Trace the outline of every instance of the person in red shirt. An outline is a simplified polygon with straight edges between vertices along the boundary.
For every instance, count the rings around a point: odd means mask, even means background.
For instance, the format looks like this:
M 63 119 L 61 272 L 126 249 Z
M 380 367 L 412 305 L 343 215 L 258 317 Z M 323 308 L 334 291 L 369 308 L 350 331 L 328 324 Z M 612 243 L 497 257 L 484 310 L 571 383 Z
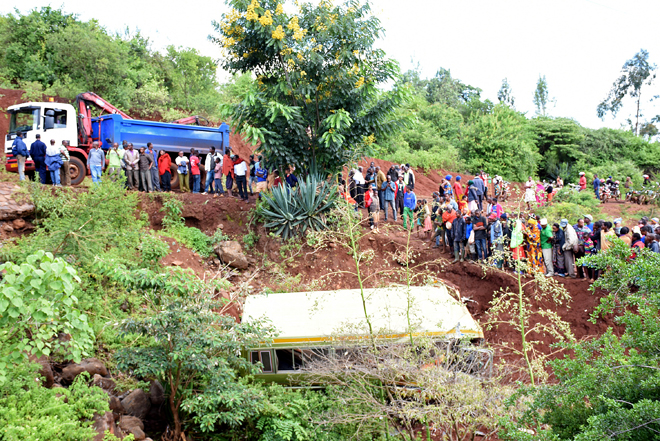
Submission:
M 282 180 L 280 176 L 279 177 L 279 173 L 276 169 L 273 173 L 274 176 L 273 187 L 281 186 L 282 184 Z
M 234 178 L 234 163 L 231 157 L 232 150 L 230 146 L 226 151 L 223 158 L 222 173 L 226 178 L 225 187 L 230 197 L 232 196 L 232 190 Z
M 171 159 L 168 153 L 167 154 L 164 150 L 160 150 L 158 160 L 158 170 L 161 180 L 161 186 L 163 190 L 168 192 L 171 191 Z
M 463 192 L 460 181 L 461 181 L 461 176 L 456 176 L 455 179 L 453 186 L 454 197 L 457 202 L 461 200 L 461 196 L 463 195 Z
M 586 177 L 584 172 L 581 172 L 579 173 L 580 177 L 579 181 L 580 191 L 581 191 L 586 189 L 587 183 Z
M 196 152 L 192 152 L 190 159 L 190 167 L 193 180 L 193 188 L 192 193 L 200 193 L 200 183 L 201 179 L 199 165 L 201 161 L 199 157 Z

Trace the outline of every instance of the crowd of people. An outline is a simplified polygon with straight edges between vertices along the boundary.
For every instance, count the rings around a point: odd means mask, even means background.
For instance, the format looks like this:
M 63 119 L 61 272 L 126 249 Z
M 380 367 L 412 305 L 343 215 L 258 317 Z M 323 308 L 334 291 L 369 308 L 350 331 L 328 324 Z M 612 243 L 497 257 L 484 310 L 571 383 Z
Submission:
M 386 173 L 372 162 L 366 169 L 359 167 L 349 172 L 347 183 L 340 175 L 340 194 L 357 209 L 366 208 L 371 229 L 379 233 L 380 212 L 384 212 L 384 222 L 396 222 L 400 216 L 404 229 L 416 228 L 418 237 L 429 239 L 431 247 L 442 248 L 442 253 L 453 253 L 453 263 L 469 260 L 484 262 L 490 257 L 493 264 L 500 268 L 507 265 L 513 267 L 513 260 L 525 259 L 528 269 L 542 272 L 548 277 L 558 276 L 594 280 L 600 276 L 597 270 L 575 263 L 582 257 L 596 254 L 610 248 L 613 238 L 618 237 L 634 249 L 647 248 L 660 253 L 660 224 L 657 218 L 643 218 L 631 229 L 622 225 L 622 219 L 598 220 L 587 214 L 572 224 L 567 218 L 550 221 L 533 214 L 533 208 L 552 202 L 552 195 L 564 185 L 560 177 L 552 183 L 536 182 L 530 177 L 525 184 L 524 200 L 529 210 L 506 214 L 499 200 L 508 190 L 508 184 L 498 176 L 491 179 L 483 171 L 466 182 L 462 176 L 446 175 L 430 200 L 418 198 L 415 192 L 415 176 L 409 165 L 392 165 Z

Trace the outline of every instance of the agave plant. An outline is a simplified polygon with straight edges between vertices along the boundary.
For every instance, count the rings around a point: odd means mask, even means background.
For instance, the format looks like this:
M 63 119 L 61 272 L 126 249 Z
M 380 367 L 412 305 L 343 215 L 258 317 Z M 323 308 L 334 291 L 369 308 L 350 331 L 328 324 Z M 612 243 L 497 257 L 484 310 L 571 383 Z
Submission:
M 275 234 L 287 239 L 297 235 L 302 235 L 308 230 L 319 231 L 327 228 L 326 215 L 334 205 L 337 199 L 336 187 L 329 184 L 320 177 L 310 175 L 293 190 L 287 185 L 278 186 L 273 188 L 271 194 L 262 194 L 265 202 L 260 214 L 266 219 L 265 227 L 275 229 Z

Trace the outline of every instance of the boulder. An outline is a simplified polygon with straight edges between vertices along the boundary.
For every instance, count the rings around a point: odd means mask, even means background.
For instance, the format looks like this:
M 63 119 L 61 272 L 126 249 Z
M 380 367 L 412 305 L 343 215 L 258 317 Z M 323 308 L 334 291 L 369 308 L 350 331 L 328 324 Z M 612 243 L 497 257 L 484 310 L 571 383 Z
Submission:
M 19 219 L 15 219 L 12 221 L 12 225 L 14 229 L 19 230 L 25 228 L 26 224 L 25 220 L 18 218 Z
M 89 359 L 82 360 L 80 364 L 73 363 L 63 368 L 62 373 L 62 381 L 66 384 L 71 384 L 78 375 L 83 372 L 87 372 L 91 375 L 99 374 L 104 377 L 108 377 L 108 372 L 104 364 L 96 358 L 91 358 Z
M 143 440 L 147 437 L 144 432 L 144 425 L 140 419 L 133 416 L 123 416 L 120 421 L 119 426 L 123 431 L 134 435 L 136 441 Z
M 94 374 L 93 379 L 93 385 L 97 386 L 104 390 L 108 392 L 112 392 L 114 389 L 116 385 L 114 381 L 113 380 L 109 378 L 105 378 L 98 374 Z
M 237 269 L 248 269 L 248 261 L 244 253 L 240 244 L 236 241 L 224 241 L 218 243 L 214 249 L 219 258 L 226 264 Z
M 113 413 L 115 420 L 116 422 L 123 413 L 124 415 L 124 410 L 120 400 L 118 397 L 114 396 L 110 396 L 109 401 L 109 407 L 110 409 Z
M 151 403 L 146 393 L 141 389 L 137 389 L 133 391 L 121 401 L 122 406 L 126 414 L 142 419 L 144 419 L 151 407 Z
M 105 437 L 105 432 L 108 431 L 113 435 L 117 437 L 121 437 L 120 430 L 117 428 L 112 412 L 108 411 L 103 414 L 104 415 L 95 414 L 93 420 L 93 428 L 96 430 L 97 434 L 93 439 L 93 441 L 103 441 Z
M 165 400 L 165 391 L 161 383 L 157 380 L 153 380 L 150 385 L 149 396 L 152 406 L 156 407 L 161 405 Z
M 43 377 L 42 385 L 45 387 L 50 388 L 54 386 L 54 374 L 48 358 L 45 356 L 41 356 L 38 360 L 35 356 L 31 355 L 29 357 L 30 361 L 37 363 L 42 366 L 39 372 Z
M 21 187 L 10 182 L 0 182 L 0 220 L 11 220 L 30 216 L 35 212 L 35 207 L 31 200 L 29 195 L 22 190 Z

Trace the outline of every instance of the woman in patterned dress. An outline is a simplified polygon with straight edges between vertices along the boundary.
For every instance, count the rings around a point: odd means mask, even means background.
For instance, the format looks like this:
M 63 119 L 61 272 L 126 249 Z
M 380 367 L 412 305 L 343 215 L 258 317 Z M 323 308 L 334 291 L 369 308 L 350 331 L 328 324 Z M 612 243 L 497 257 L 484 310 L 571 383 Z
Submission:
M 527 247 L 526 247 L 528 263 L 530 271 L 543 271 L 543 263 L 540 238 L 540 230 L 535 219 L 530 219 L 524 231 Z

